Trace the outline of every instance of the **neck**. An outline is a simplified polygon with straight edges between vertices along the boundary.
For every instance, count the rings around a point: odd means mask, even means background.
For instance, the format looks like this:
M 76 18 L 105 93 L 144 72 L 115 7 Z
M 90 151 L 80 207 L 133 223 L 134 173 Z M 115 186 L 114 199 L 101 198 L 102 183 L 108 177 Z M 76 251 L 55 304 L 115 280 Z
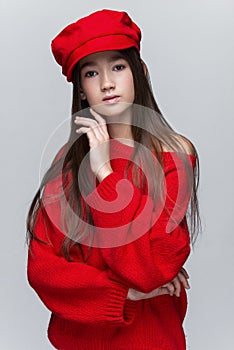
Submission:
M 132 118 L 130 109 L 129 109 L 120 115 L 118 115 L 117 119 L 112 117 L 106 117 L 108 132 L 111 138 L 121 138 L 131 140 L 133 140 L 133 137 L 131 129 L 131 122 Z M 115 121 L 119 121 L 116 124 Z
M 133 140 L 133 138 L 131 130 L 131 126 L 124 124 L 109 124 L 108 127 L 108 131 L 111 138 L 121 138 Z

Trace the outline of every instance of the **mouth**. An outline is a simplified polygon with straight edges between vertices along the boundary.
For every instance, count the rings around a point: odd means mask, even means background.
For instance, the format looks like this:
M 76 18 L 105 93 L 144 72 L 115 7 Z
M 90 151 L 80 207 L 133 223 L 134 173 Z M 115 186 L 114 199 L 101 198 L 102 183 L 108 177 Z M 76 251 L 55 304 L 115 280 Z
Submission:
M 103 98 L 104 103 L 108 103 L 106 104 L 110 103 L 109 104 L 118 102 L 120 100 L 120 96 L 114 95 L 110 96 L 107 96 Z

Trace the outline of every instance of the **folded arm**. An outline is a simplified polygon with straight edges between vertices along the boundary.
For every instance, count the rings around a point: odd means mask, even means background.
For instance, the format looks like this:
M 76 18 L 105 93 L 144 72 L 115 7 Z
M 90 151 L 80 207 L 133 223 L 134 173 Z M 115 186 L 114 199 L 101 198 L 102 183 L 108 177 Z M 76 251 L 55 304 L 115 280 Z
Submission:
M 104 178 L 94 191 L 89 194 L 86 199 L 90 207 L 98 238 L 98 231 L 105 229 L 99 237 L 114 240 L 114 234 L 121 236 L 122 242 L 126 241 L 129 243 L 117 246 L 101 248 L 102 255 L 109 268 L 108 273 L 111 279 L 127 284 L 129 287 L 144 293 L 148 293 L 157 288 L 171 281 L 178 274 L 189 255 L 190 251 L 190 238 L 185 215 L 190 196 L 188 192 L 188 183 L 185 170 L 183 166 L 179 166 L 172 161 L 168 159 L 165 171 L 165 179 L 167 191 L 167 195 L 165 203 L 170 210 L 169 215 L 164 208 L 159 216 L 157 210 L 154 212 L 154 204 L 149 195 L 145 195 L 128 180 L 123 178 L 119 173 L 114 172 Z M 180 222 L 168 234 L 168 224 L 170 220 L 170 214 L 173 210 L 178 196 L 178 187 L 180 193 L 184 198 L 181 209 L 176 209 L 176 217 L 180 218 Z M 126 193 L 131 194 L 131 199 L 128 204 L 119 210 L 120 203 L 126 203 Z M 195 167 L 195 156 L 188 156 L 192 166 Z M 116 202 L 116 210 L 109 211 L 108 206 Z M 140 229 L 142 233 L 138 238 L 134 239 L 135 232 L 139 232 Z M 131 242 L 127 241 L 129 236 L 134 238 Z M 156 216 L 156 223 L 152 224 Z M 110 236 L 108 236 L 108 228 L 110 232 Z M 115 189 L 118 185 L 118 191 Z
M 28 262 L 27 271 L 29 283 L 49 310 L 63 318 L 89 324 L 103 323 L 124 325 L 131 323 L 135 314 L 135 306 L 133 301 L 126 300 L 128 288 L 122 284 L 109 278 L 107 272 L 85 264 L 81 262 L 69 262 L 54 248 L 60 246 L 64 238 L 63 234 L 54 227 L 51 223 L 45 212 L 39 211 L 35 226 L 35 233 L 39 239 L 47 242 L 42 243 L 33 238 L 30 243 L 28 255 Z M 46 227 L 43 221 L 46 220 Z

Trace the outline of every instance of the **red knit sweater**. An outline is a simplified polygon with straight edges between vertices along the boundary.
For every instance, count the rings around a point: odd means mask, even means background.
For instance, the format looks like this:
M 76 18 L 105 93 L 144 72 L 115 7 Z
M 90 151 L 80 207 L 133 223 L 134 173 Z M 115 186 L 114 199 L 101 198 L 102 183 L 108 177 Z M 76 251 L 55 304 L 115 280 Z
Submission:
M 164 210 L 151 228 L 149 224 L 154 216 L 153 202 L 149 195 L 141 193 L 139 189 L 132 184 L 131 179 L 125 180 L 122 188 L 118 187 L 120 199 L 124 198 L 125 186 L 131 185 L 131 199 L 124 209 L 108 212 L 105 208 L 105 201 L 116 201 L 116 184 L 124 178 L 123 171 L 127 162 L 125 158 L 129 157 L 134 149 L 115 140 L 111 145 L 111 164 L 114 172 L 107 176 L 86 198 L 90 206 L 94 223 L 96 227 L 111 228 L 119 226 L 123 226 L 123 234 L 134 232 L 134 226 L 124 226 L 127 222 L 133 222 L 142 211 L 147 203 L 147 210 L 135 228 L 141 228 L 143 233 L 132 242 L 121 246 L 110 248 L 92 248 L 90 258 L 86 264 L 82 262 L 78 252 L 73 251 L 76 261 L 68 262 L 61 253 L 60 249 L 65 235 L 47 219 L 44 226 L 45 213 L 39 212 L 35 226 L 35 232 L 37 236 L 50 244 L 43 244 L 32 238 L 28 258 L 28 276 L 29 282 L 43 302 L 52 313 L 48 329 L 48 338 L 57 350 L 119 350 L 123 349 L 134 350 L 186 350 L 185 334 L 182 326 L 187 307 L 187 299 L 186 292 L 183 287 L 179 298 L 175 296 L 165 295 L 137 301 L 126 299 L 129 287 L 146 293 L 172 280 L 178 273 L 188 257 L 190 252 L 190 239 L 185 216 L 178 226 L 169 234 L 165 231 L 169 218 Z M 164 170 L 168 197 L 165 202 L 171 209 L 178 194 L 178 186 L 185 196 L 184 200 L 187 206 L 189 198 L 186 194 L 187 183 L 184 168 L 176 166 L 174 161 L 176 154 L 172 152 L 164 152 L 165 158 Z M 196 162 L 196 157 L 192 155 L 187 156 L 194 169 Z M 82 245 L 83 252 L 87 253 L 88 249 L 87 245 Z M 95 204 L 95 208 L 90 205 Z

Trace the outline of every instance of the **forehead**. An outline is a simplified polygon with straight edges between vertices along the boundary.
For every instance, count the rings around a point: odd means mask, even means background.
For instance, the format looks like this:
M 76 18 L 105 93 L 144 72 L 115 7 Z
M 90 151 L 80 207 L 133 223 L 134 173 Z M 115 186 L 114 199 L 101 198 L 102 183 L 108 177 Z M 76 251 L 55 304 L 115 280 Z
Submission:
M 80 60 L 79 64 L 81 69 L 88 65 L 93 65 L 98 64 L 99 61 L 104 61 L 111 62 L 121 58 L 124 58 L 123 53 L 122 55 L 119 51 L 113 50 L 109 50 L 107 51 L 103 51 L 95 53 L 88 55 Z

